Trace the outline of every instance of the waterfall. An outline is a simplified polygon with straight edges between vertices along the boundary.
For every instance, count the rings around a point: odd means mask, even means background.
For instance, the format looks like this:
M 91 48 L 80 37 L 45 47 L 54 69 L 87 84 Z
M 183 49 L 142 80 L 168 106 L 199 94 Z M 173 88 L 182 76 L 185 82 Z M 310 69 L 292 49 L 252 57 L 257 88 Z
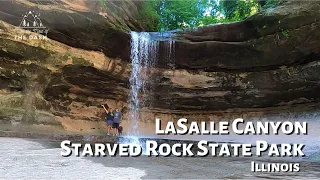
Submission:
M 165 44 L 165 58 L 167 62 L 167 66 L 169 69 L 173 69 L 174 71 L 175 67 L 175 41 L 173 40 L 168 40 L 164 42 Z
M 156 62 L 158 54 L 158 42 L 151 39 L 150 34 L 146 32 L 136 33 L 138 32 L 131 32 L 131 60 L 132 70 L 129 81 L 130 81 L 130 92 L 128 101 L 129 107 L 129 113 L 128 118 L 130 126 L 127 132 L 131 135 L 138 135 L 137 127 L 140 120 L 140 114 L 141 106 L 144 106 L 147 100 L 148 91 L 150 91 L 150 68 L 154 66 Z
M 161 52 L 165 54 L 164 60 L 167 64 L 166 67 L 168 66 L 172 67 L 169 69 L 174 69 L 175 60 L 174 51 L 174 47 L 175 43 L 172 39 L 168 40 L 168 38 L 164 39 L 162 35 L 161 38 L 158 33 L 154 33 L 140 32 L 142 33 L 135 32 L 131 32 L 131 63 L 132 67 L 131 74 L 129 79 L 130 85 L 130 92 L 128 100 L 128 107 L 129 111 L 128 115 L 129 127 L 125 130 L 127 135 L 126 137 L 120 139 L 118 143 L 127 144 L 139 144 L 142 148 L 144 155 L 145 147 L 144 149 L 145 144 L 144 140 L 140 139 L 140 134 L 138 130 L 139 121 L 141 121 L 140 112 L 141 108 L 150 106 L 151 102 L 152 102 L 153 86 L 154 73 L 153 68 L 156 64 L 160 56 L 159 53 Z M 160 42 L 164 40 L 164 47 L 163 51 L 159 51 Z

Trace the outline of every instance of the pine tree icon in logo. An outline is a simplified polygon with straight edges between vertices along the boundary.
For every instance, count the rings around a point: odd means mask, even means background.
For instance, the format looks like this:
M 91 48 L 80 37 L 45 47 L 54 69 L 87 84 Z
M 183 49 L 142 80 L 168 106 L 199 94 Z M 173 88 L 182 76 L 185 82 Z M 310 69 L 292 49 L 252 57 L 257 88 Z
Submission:
M 24 28 L 47 28 L 45 27 L 44 27 L 39 17 L 40 15 L 41 14 L 37 14 L 33 11 L 28 11 L 24 16 L 23 14 L 23 18 L 19 26 L 19 27 Z

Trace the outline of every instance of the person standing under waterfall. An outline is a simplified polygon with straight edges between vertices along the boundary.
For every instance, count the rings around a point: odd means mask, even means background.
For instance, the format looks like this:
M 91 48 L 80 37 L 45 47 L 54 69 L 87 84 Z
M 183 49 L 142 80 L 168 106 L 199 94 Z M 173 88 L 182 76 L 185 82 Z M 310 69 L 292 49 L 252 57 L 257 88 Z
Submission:
M 122 117 L 122 113 L 120 112 L 118 108 L 117 108 L 114 114 L 113 125 L 114 134 L 118 136 L 119 134 L 119 125 Z
M 107 135 L 110 135 L 110 131 L 111 131 L 113 125 L 114 115 L 112 108 L 111 107 L 108 111 L 107 109 L 103 104 L 102 106 L 104 109 L 106 113 L 107 130 Z

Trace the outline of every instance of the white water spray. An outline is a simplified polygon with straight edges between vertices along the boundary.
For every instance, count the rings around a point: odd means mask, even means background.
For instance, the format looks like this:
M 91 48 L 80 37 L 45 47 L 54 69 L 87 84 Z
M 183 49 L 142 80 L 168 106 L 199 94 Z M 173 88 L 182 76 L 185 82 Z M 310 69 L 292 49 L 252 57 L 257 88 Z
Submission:
M 149 33 L 145 32 L 139 33 L 135 32 L 131 32 L 131 58 L 132 70 L 130 78 L 130 93 L 128 102 L 129 104 L 129 114 L 128 118 L 130 126 L 127 132 L 131 135 L 139 135 L 138 130 L 137 132 L 138 125 L 140 118 L 140 110 L 146 100 L 146 95 L 148 91 L 148 84 L 150 77 L 150 68 L 154 66 L 156 62 L 158 53 L 158 41 L 152 41 L 150 37 Z
M 156 41 L 152 41 L 149 33 L 145 32 L 138 33 L 136 32 L 131 32 L 131 61 L 132 69 L 129 81 L 130 81 L 130 92 L 128 101 L 129 107 L 129 112 L 128 116 L 129 126 L 126 134 L 129 135 L 119 140 L 121 144 L 139 144 L 144 149 L 143 143 L 139 142 L 139 136 L 138 125 L 140 120 L 140 112 L 141 108 L 144 104 L 147 99 L 147 94 L 150 89 L 149 85 L 150 77 L 150 70 L 155 64 L 158 57 L 158 49 L 159 43 Z
M 163 36 L 159 37 L 157 33 L 152 35 L 150 33 L 144 32 L 139 33 L 135 32 L 131 32 L 131 61 L 132 69 L 130 77 L 130 93 L 128 101 L 129 107 L 129 112 L 128 116 L 129 126 L 126 131 L 127 136 L 121 139 L 119 143 L 126 144 L 140 144 L 144 149 L 144 142 L 140 141 L 140 136 L 138 129 L 139 121 L 141 121 L 140 112 L 142 107 L 147 107 L 152 100 L 153 89 L 152 86 L 153 72 L 153 68 L 156 64 L 159 57 L 159 45 L 161 40 Z M 164 45 L 165 61 L 173 70 L 175 63 L 174 49 L 175 42 L 171 39 L 168 40 L 168 37 L 163 37 L 165 38 Z

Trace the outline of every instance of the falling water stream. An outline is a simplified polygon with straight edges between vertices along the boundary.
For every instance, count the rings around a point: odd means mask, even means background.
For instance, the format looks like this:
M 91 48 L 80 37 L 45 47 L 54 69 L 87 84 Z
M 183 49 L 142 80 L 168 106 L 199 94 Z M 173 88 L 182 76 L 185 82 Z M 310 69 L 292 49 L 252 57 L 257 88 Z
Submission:
M 151 40 L 149 33 L 145 32 L 139 33 L 135 32 L 131 32 L 131 59 L 132 71 L 130 77 L 130 91 L 128 103 L 129 103 L 129 114 L 128 119 L 130 122 L 130 126 L 128 130 L 128 134 L 135 135 L 140 135 L 137 129 L 140 118 L 140 111 L 141 107 L 146 99 L 145 99 L 148 92 L 148 83 L 150 68 L 155 65 L 157 58 L 158 52 L 158 42 Z
M 137 32 L 131 32 L 131 61 L 132 69 L 129 81 L 130 81 L 130 92 L 128 101 L 129 107 L 129 112 L 128 116 L 129 126 L 126 133 L 128 136 L 120 141 L 120 143 L 131 144 L 140 144 L 139 139 L 140 134 L 138 130 L 138 125 L 140 120 L 140 111 L 143 106 L 145 106 L 148 99 L 148 94 L 151 94 L 150 79 L 151 68 L 155 65 L 158 58 L 158 52 L 159 42 L 155 40 L 152 40 L 150 33 L 144 32 L 139 33 Z
M 163 51 L 165 66 L 167 68 L 174 69 L 175 57 L 175 53 L 174 49 L 175 41 L 171 39 L 171 33 L 161 33 L 135 32 L 131 32 L 131 63 L 132 69 L 130 77 L 130 92 L 128 101 L 129 107 L 129 112 L 128 116 L 129 126 L 126 132 L 127 135 L 125 139 L 121 140 L 121 143 L 138 144 L 142 145 L 144 143 L 139 141 L 140 134 L 138 128 L 139 121 L 141 121 L 140 112 L 142 107 L 150 106 L 150 103 L 152 103 L 152 96 L 153 92 L 152 83 L 153 67 L 157 64 L 160 54 L 159 48 L 161 40 L 163 45 Z

